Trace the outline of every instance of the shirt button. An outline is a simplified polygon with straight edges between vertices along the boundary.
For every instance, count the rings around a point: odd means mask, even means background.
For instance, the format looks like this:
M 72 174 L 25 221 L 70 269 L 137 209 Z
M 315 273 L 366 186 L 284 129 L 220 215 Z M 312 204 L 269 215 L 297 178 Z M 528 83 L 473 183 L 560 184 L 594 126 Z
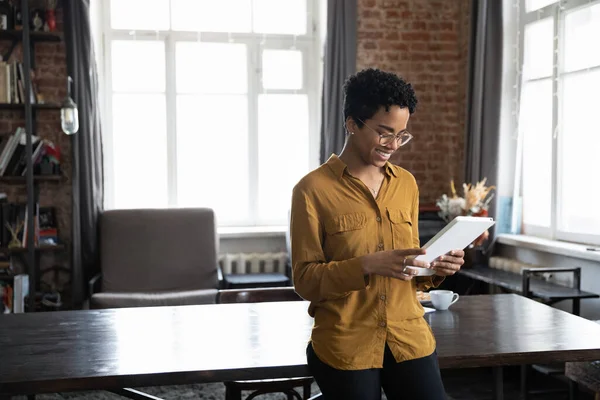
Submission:
M 386 323 L 382 321 L 379 323 L 380 328 L 381 327 L 385 327 L 386 325 Z
M 381 220 L 380 216 L 379 218 L 378 216 L 376 219 L 377 222 L 380 222 Z
M 386 299 L 386 296 L 385 295 L 381 295 L 380 298 L 382 301 Z
M 380 249 L 384 247 L 384 244 L 383 243 L 379 243 L 378 246 Z

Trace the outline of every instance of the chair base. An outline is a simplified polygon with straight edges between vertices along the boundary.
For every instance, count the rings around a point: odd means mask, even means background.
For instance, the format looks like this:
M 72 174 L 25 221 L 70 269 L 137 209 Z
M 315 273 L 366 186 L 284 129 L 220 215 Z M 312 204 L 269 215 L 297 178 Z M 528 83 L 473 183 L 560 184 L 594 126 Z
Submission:
M 272 379 L 264 380 L 242 381 L 234 381 L 224 382 L 226 389 L 226 400 L 241 400 L 241 391 L 254 391 L 246 400 L 250 400 L 259 395 L 269 393 L 283 393 L 287 395 L 288 399 L 305 400 L 309 399 L 311 395 L 311 386 L 314 380 L 312 377 L 299 377 L 295 378 Z M 295 389 L 301 387 L 303 388 L 303 396 L 300 396 Z

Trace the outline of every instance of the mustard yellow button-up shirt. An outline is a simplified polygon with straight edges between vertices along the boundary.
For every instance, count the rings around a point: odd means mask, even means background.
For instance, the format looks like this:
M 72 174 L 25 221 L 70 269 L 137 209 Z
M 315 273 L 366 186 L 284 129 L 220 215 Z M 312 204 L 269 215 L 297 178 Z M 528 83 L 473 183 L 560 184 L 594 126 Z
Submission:
M 428 356 L 435 350 L 435 340 L 429 326 L 423 317 L 425 311 L 416 297 L 416 291 L 439 285 L 443 277 L 417 277 L 407 281 L 376 275 L 364 276 L 358 257 L 378 251 L 419 247 L 418 223 L 419 193 L 415 178 L 407 171 L 388 162 L 385 167 L 385 177 L 376 200 L 364 183 L 350 174 L 344 162 L 333 154 L 327 162 L 301 179 L 293 190 L 291 217 L 291 232 L 293 279 L 295 289 L 299 295 L 310 302 L 309 313 L 314 319 L 311 341 L 315 352 L 322 361 L 336 369 L 351 370 L 382 368 L 385 345 L 387 342 L 397 362 Z

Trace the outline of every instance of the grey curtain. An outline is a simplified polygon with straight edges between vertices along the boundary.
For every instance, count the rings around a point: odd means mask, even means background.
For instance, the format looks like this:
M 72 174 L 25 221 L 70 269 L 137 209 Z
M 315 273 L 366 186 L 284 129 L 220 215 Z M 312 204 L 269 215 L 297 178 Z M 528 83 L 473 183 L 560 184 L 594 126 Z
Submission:
M 343 148 L 345 137 L 343 114 L 343 83 L 348 76 L 356 72 L 357 20 L 357 0 L 328 0 L 327 9 L 327 27 L 325 45 L 323 83 L 322 108 L 321 136 L 320 159 L 322 163 L 326 161 L 332 153 L 339 154 Z
M 72 170 L 73 199 L 72 216 L 72 265 L 73 301 L 75 306 L 81 305 L 86 297 L 85 284 L 98 270 L 98 219 L 103 207 L 103 176 L 102 135 L 100 122 L 97 72 L 93 47 L 89 13 L 90 7 L 89 0 L 72 0 L 63 2 L 65 15 L 65 37 L 67 49 L 67 72 L 73 79 L 73 97 L 78 106 L 79 118 L 79 131 L 72 136 L 73 165 Z
M 467 110 L 465 140 L 466 144 L 465 159 L 465 178 L 467 182 L 475 183 L 486 177 L 489 185 L 496 185 L 498 176 L 498 155 L 501 99 L 502 59 L 502 1 L 494 0 L 473 0 L 471 7 L 468 90 L 467 95 Z M 494 216 L 496 209 L 496 200 L 490 204 L 490 216 Z M 494 234 L 492 229 L 489 234 Z

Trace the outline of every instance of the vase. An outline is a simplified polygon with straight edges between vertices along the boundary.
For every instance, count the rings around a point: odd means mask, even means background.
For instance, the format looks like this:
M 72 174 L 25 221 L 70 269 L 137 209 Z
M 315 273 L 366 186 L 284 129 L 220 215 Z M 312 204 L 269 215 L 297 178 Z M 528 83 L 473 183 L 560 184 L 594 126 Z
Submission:
M 56 30 L 56 21 L 55 10 L 53 9 L 47 9 L 46 12 L 46 23 L 50 32 L 52 32 Z

